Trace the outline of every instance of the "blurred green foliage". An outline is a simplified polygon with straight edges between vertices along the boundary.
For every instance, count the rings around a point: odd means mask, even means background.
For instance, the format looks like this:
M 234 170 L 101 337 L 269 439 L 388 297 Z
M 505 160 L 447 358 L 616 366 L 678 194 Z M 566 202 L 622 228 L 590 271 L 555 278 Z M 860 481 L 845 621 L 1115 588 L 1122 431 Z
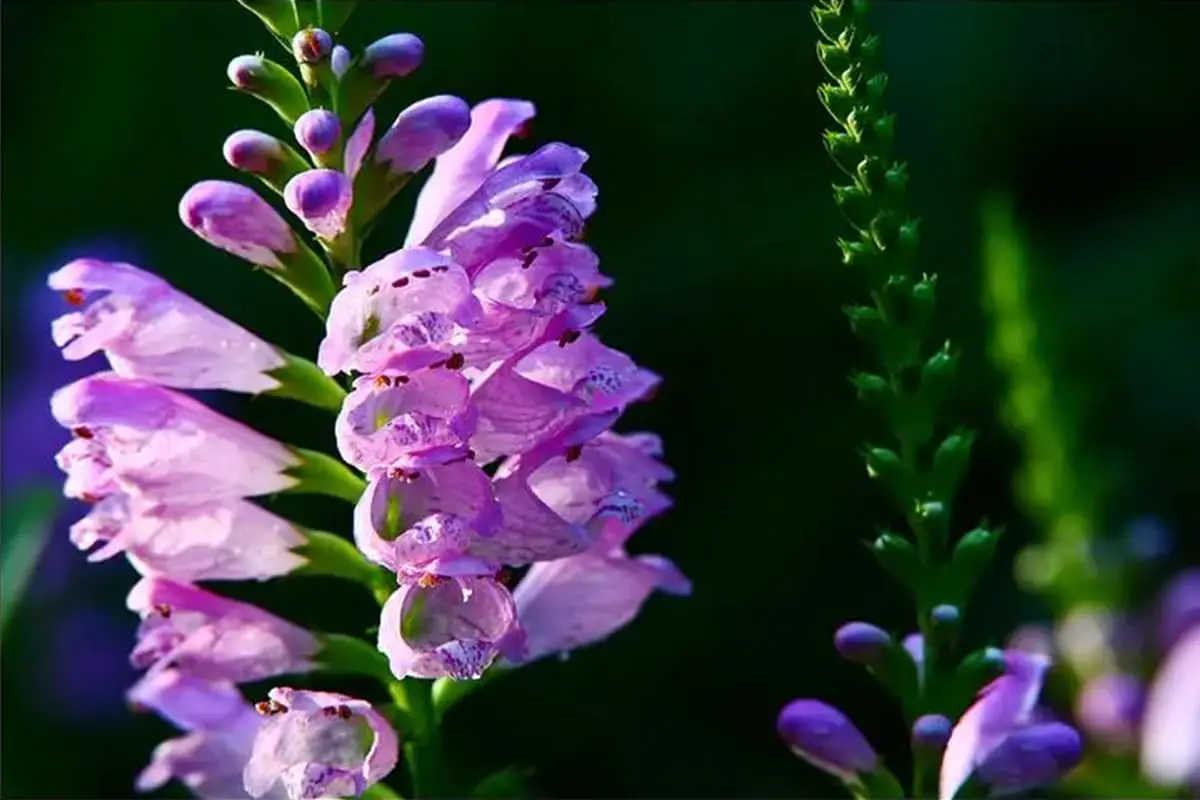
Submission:
M 483 776 L 510 763 L 532 766 L 542 792 L 555 797 L 777 797 L 833 794 L 835 787 L 783 749 L 772 730 L 779 705 L 798 695 L 820 696 L 843 707 L 887 753 L 904 748 L 898 715 L 868 676 L 836 660 L 829 638 L 839 621 L 860 616 L 902 632 L 913 624 L 903 593 L 873 565 L 863 545 L 888 518 L 887 504 L 864 475 L 856 450 L 873 430 L 846 377 L 865 360 L 839 308 L 862 289 L 839 265 L 833 237 L 842 229 L 830 199 L 813 35 L 806 3 L 568 4 L 366 2 L 345 27 L 343 40 L 355 50 L 388 31 L 409 30 L 426 39 L 427 63 L 381 102 L 382 117 L 427 94 L 529 97 L 539 108 L 531 145 L 560 138 L 588 149 L 602 204 L 587 237 L 616 283 L 599 331 L 666 379 L 656 402 L 631 409 L 623 428 L 658 430 L 677 473 L 675 509 L 640 533 L 633 547 L 671 555 L 696 583 L 691 599 L 653 598 L 639 621 L 602 646 L 530 667 L 466 700 L 447 716 L 447 734 L 462 760 Z M 1200 139 L 1195 130 L 1198 6 L 1189 4 L 880 3 L 873 25 L 884 37 L 892 106 L 899 114 L 897 149 L 910 163 L 912 206 L 924 218 L 922 257 L 940 273 L 941 325 L 964 346 L 960 395 L 949 414 L 983 429 L 955 522 L 962 531 L 985 514 L 1011 531 L 970 615 L 969 644 L 1000 640 L 1016 620 L 1041 613 L 1034 599 L 1016 599 L 1009 567 L 1014 551 L 1036 530 L 1013 510 L 1011 486 L 1018 453 L 995 417 L 1002 385 L 987 360 L 979 298 L 979 202 L 992 189 L 1009 191 L 1038 251 L 1040 314 L 1062 384 L 1079 387 L 1079 434 L 1117 473 L 1102 522 L 1114 530 L 1133 513 L 1160 513 L 1180 530 L 1180 560 L 1197 560 L 1194 455 L 1200 442 L 1199 271 Z M 274 47 L 261 25 L 234 2 L 10 2 L 3 5 L 0 87 L 5 103 L 2 137 L 3 388 L 7 402 L 33 367 L 20 345 L 28 291 L 80 243 L 117 240 L 141 254 L 143 265 L 293 353 L 314 353 L 321 328 L 294 298 L 246 265 L 203 244 L 179 224 L 175 205 L 192 181 L 235 177 L 221 160 L 220 143 L 236 127 L 256 127 L 282 135 L 267 107 L 225 90 L 224 66 L 234 55 Z M 114 656 L 83 632 L 66 651 L 46 649 L 58 624 L 80 607 L 108 609 L 119 619 L 133 570 L 116 562 L 84 569 L 87 577 L 50 596 L 27 598 L 11 623 L 2 667 L 3 797 L 121 797 L 169 726 L 151 717 L 119 714 L 91 722 L 49 708 L 54 658 L 81 660 L 100 672 Z M 325 630 L 356 632 L 371 624 L 371 598 L 335 581 L 309 580 L 231 590 Z M 302 447 L 331 448 L 328 417 L 277 399 L 228 398 L 221 408 Z M 275 507 L 326 530 L 349 526 L 345 505 L 287 499 Z M 400 245 L 415 192 L 411 189 L 376 229 L 365 256 L 373 257 Z

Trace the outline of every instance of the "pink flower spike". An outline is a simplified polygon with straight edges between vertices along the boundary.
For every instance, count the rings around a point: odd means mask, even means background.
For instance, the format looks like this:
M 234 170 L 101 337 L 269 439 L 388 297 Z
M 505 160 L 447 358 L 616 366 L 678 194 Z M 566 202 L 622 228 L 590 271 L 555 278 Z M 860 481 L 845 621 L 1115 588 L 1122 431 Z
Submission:
M 1200 785 L 1200 625 L 1194 625 L 1191 629 L 1179 636 L 1154 678 L 1147 697 L 1141 735 L 1141 763 L 1143 772 L 1153 781 L 1163 786 Z
M 513 598 L 505 587 L 490 577 L 459 577 L 407 583 L 388 599 L 382 611 L 377 647 L 388 657 L 392 672 L 397 677 L 477 679 L 500 653 L 516 655 L 521 640 Z
M 224 181 L 210 180 L 196 183 L 181 198 L 179 209 L 180 217 L 185 226 L 212 245 L 257 265 L 275 269 L 283 267 L 278 255 L 297 252 L 297 244 L 293 233 L 285 220 L 253 190 L 239 184 Z
M 48 286 L 63 293 L 77 309 L 54 320 L 52 330 L 54 340 L 67 360 L 79 360 L 102 350 L 116 374 L 182 389 L 221 389 L 258 394 L 281 385 L 269 373 L 286 363 L 277 350 L 260 338 L 187 296 L 156 276 L 128 264 L 87 259 L 74 260 L 49 275 Z
M 111 373 L 99 373 L 59 389 L 51 398 L 51 411 L 58 422 L 78 437 L 62 449 L 57 457 L 60 468 L 68 473 L 65 494 L 94 502 L 118 490 L 149 499 L 182 504 L 199 504 L 215 500 L 254 496 L 280 491 L 297 483 L 287 472 L 300 461 L 286 446 L 211 410 L 194 399 L 145 381 L 121 378 Z
M 295 175 L 285 186 L 284 199 L 287 206 L 304 224 L 312 232 L 325 239 L 332 239 L 342 232 L 353 200 L 351 183 L 343 172 L 330 169 L 314 169 Z
M 135 667 L 161 669 L 173 666 L 185 673 L 204 680 L 215 681 L 250 682 L 288 673 L 305 672 L 313 667 L 311 659 L 321 646 L 308 631 L 251 605 L 221 597 L 190 585 L 159 578 L 144 578 L 132 588 L 126 605 L 143 619 L 131 660 Z
M 253 798 L 274 797 L 281 787 L 289 800 L 306 800 L 330 797 L 356 797 L 388 775 L 395 768 L 399 758 L 399 738 L 387 721 L 366 701 L 335 693 L 278 687 L 271 690 L 261 706 L 266 717 L 254 740 L 243 775 L 245 791 Z

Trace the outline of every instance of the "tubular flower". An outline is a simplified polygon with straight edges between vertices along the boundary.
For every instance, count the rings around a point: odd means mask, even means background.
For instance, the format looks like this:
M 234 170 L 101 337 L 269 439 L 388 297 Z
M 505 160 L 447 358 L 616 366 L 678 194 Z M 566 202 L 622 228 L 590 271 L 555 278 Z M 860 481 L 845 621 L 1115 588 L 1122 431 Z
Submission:
M 48 286 L 63 293 L 68 303 L 81 308 L 55 319 L 52 330 L 55 342 L 68 360 L 78 360 L 102 350 L 116 375 L 145 380 L 180 389 L 219 389 L 255 393 L 277 388 L 280 384 L 269 373 L 285 364 L 282 356 L 269 344 L 179 291 L 160 278 L 128 264 L 80 258 L 49 275 Z
M 221 597 L 192 586 L 159 578 L 145 578 L 133 587 L 127 599 L 127 606 L 141 617 L 137 643 L 130 658 L 134 666 L 163 669 L 169 666 L 201 679 L 213 681 L 251 682 L 282 674 L 308 671 L 312 666 L 311 659 L 319 649 L 318 641 L 307 631 L 254 606 Z
M 76 382 L 57 391 L 51 399 L 51 410 L 58 423 L 71 430 L 77 437 L 57 454 L 59 466 L 68 476 L 65 489 L 68 496 L 95 501 L 119 490 L 149 498 L 198 503 L 206 501 L 254 496 L 286 489 L 297 481 L 286 473 L 301 460 L 287 447 L 213 411 L 193 399 L 151 383 L 100 373 Z
M 366 701 L 335 693 L 278 687 L 271 690 L 266 701 L 258 706 L 266 718 L 255 735 L 243 775 L 245 792 L 253 798 L 276 797 L 281 787 L 289 800 L 310 800 L 316 798 L 357 796 L 389 774 L 396 766 L 399 756 L 399 742 L 396 733 L 380 713 Z

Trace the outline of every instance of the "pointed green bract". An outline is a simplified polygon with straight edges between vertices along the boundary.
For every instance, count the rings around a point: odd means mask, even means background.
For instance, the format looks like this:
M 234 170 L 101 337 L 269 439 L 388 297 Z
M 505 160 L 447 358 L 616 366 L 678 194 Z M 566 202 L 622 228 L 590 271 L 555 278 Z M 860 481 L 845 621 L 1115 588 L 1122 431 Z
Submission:
M 288 474 L 298 481 L 287 490 L 297 493 L 323 494 L 343 499 L 356 504 L 366 487 L 364 479 L 340 461 L 321 452 L 300 448 L 291 448 L 298 458 L 300 463 L 288 470 Z
M 270 372 L 269 376 L 280 382 L 280 386 L 267 392 L 267 394 L 299 400 L 314 406 L 337 412 L 346 396 L 345 390 L 335 381 L 324 373 L 312 362 L 283 351 L 278 351 L 285 361 L 284 365 Z

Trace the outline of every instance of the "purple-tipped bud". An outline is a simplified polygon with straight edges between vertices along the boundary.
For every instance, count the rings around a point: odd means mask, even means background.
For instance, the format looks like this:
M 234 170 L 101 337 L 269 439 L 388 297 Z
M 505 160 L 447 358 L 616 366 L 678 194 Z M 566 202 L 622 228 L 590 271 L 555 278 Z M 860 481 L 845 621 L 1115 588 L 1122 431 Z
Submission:
M 376 79 L 380 79 L 406 76 L 418 68 L 423 60 L 424 50 L 423 42 L 416 36 L 405 32 L 387 36 L 369 45 L 363 53 L 362 62 L 365 69 Z
M 336 114 L 326 109 L 315 109 L 307 112 L 298 119 L 294 127 L 294 133 L 297 140 L 309 153 L 315 156 L 326 153 L 333 149 L 341 135 L 340 123 Z
M 379 141 L 376 160 L 381 163 L 387 163 L 391 172 L 400 174 L 417 172 L 430 161 L 450 149 L 464 136 L 471 124 L 470 108 L 464 100 L 450 95 L 440 95 L 421 100 L 403 110 Z
M 1059 722 L 1050 722 L 1028 726 L 1017 730 L 1005 737 L 978 767 L 977 774 L 980 780 L 997 790 L 1007 793 L 1014 793 L 1057 781 L 1077 765 L 1082 759 L 1082 742 L 1078 733 L 1070 726 Z
M 227 163 L 235 169 L 253 174 L 265 174 L 280 163 L 285 156 L 281 143 L 273 136 L 254 130 L 239 130 L 230 135 L 225 141 L 223 148 L 223 154 Z
M 835 648 L 845 659 L 858 663 L 868 664 L 877 661 L 887 649 L 892 646 L 893 642 L 889 634 L 876 626 L 865 622 L 855 621 L 843 625 L 836 631 L 834 639 Z
M 340 79 L 349 67 L 352 61 L 352 57 L 350 51 L 345 47 L 341 45 L 335 45 L 331 55 L 331 69 L 335 76 Z
M 295 252 L 297 247 L 294 235 L 285 220 L 253 190 L 239 184 L 223 181 L 210 180 L 196 183 L 181 198 L 179 209 L 180 218 L 187 227 L 210 244 L 261 266 L 278 268 L 282 266 L 277 254 Z
M 1095 678 L 1085 685 L 1077 698 L 1076 707 L 1076 717 L 1083 729 L 1093 736 L 1114 747 L 1123 748 L 1132 746 L 1136 741 L 1145 700 L 1145 689 L 1141 682 L 1130 674 L 1114 673 Z
M 949 738 L 954 723 L 946 717 L 939 714 L 929 714 L 919 717 L 913 724 L 911 735 L 912 742 L 915 747 L 938 752 L 944 748 Z
M 819 768 L 846 780 L 860 773 L 874 771 L 878 762 L 877 754 L 863 735 L 845 715 L 835 708 L 818 700 L 808 699 L 797 699 L 785 705 L 778 718 L 776 731 L 793 752 Z
M 292 40 L 292 51 L 297 62 L 304 64 L 314 64 L 330 56 L 334 46 L 332 37 L 326 31 L 316 28 L 307 28 L 297 32 Z
M 942 604 L 934 607 L 931 611 L 931 619 L 936 625 L 949 626 L 957 624 L 961 617 L 960 611 L 956 606 L 948 604 Z
M 237 88 L 249 91 L 259 89 L 268 77 L 262 56 L 254 55 L 244 55 L 233 58 L 227 68 L 227 75 L 232 84 Z
M 352 201 L 352 189 L 349 179 L 340 171 L 329 169 L 314 169 L 297 175 L 290 180 L 284 190 L 284 200 L 288 208 L 301 219 L 309 230 L 326 239 L 334 238 L 343 230 Z

